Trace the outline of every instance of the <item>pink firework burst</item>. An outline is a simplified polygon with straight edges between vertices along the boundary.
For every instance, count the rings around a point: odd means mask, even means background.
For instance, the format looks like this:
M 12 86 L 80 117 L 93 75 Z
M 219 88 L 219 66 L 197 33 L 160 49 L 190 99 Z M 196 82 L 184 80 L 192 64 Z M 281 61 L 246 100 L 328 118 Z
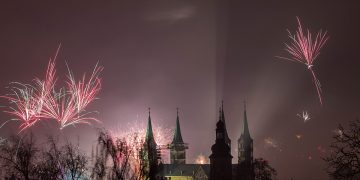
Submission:
M 313 79 L 321 105 L 323 104 L 321 93 L 322 94 L 321 85 L 314 72 L 313 68 L 314 64 L 313 64 L 319 55 L 322 48 L 325 44 L 329 38 L 326 31 L 323 33 L 321 29 L 314 37 L 308 29 L 305 34 L 299 18 L 297 17 L 298 24 L 298 28 L 294 36 L 288 29 L 289 36 L 291 43 L 285 43 L 285 50 L 290 54 L 291 58 L 276 56 L 280 58 L 288 60 L 301 63 L 307 66 L 312 75 Z
M 10 120 L 3 123 L 0 127 L 12 120 L 17 120 L 21 121 L 20 132 L 32 126 L 40 120 L 49 119 L 56 120 L 60 125 L 60 130 L 70 125 L 73 125 L 81 123 L 90 124 L 90 120 L 99 121 L 95 118 L 88 115 L 92 112 L 85 112 L 86 107 L 95 99 L 101 88 L 101 79 L 98 77 L 103 69 L 104 68 L 96 65 L 92 74 L 88 80 L 85 75 L 80 81 L 76 81 L 69 69 L 68 79 L 65 87 L 61 88 L 57 91 L 55 88 L 55 84 L 57 80 L 56 76 L 55 61 L 60 48 L 60 45 L 54 57 L 55 58 L 50 58 L 47 68 L 44 80 L 35 77 L 35 84 L 33 85 L 18 83 L 10 83 L 10 89 L 12 93 L 1 97 L 9 101 L 9 110 L 3 111 L 14 117 Z
M 5 110 L 4 112 L 14 117 L 4 123 L 3 123 L 1 127 L 7 123 L 7 122 L 15 120 L 16 121 L 21 121 L 20 127 L 20 132 L 27 128 L 31 127 L 32 126 L 41 119 L 38 117 L 40 116 L 41 106 L 38 100 L 37 94 L 36 93 L 34 89 L 29 85 L 17 83 L 10 83 L 13 84 L 17 84 L 12 86 L 11 89 L 12 93 L 6 95 L 1 97 L 9 101 L 9 109 L 11 110 Z
M 77 82 L 69 69 L 68 81 L 66 81 L 66 87 L 60 89 L 57 93 L 54 89 L 51 94 L 50 92 L 44 99 L 44 106 L 42 110 L 42 114 L 44 118 L 51 119 L 55 119 L 60 125 L 60 130 L 70 125 L 83 124 L 90 124 L 89 120 L 90 121 L 95 121 L 100 122 L 95 118 L 88 115 L 92 113 L 85 111 L 86 107 L 93 101 L 95 100 L 97 95 L 101 89 L 101 80 L 99 76 L 103 68 L 96 65 L 92 74 L 88 80 L 84 74 L 83 78 Z
M 45 81 L 35 77 L 35 86 L 32 85 L 15 82 L 10 83 L 10 89 L 11 93 L 0 97 L 9 101 L 9 110 L 5 110 L 4 112 L 13 116 L 14 116 L 11 120 L 7 121 L 0 126 L 0 128 L 9 121 L 14 120 L 21 121 L 20 127 L 20 132 L 32 126 L 36 123 L 41 120 L 42 114 L 41 112 L 44 104 L 44 101 L 47 95 L 50 94 L 52 88 L 53 88 L 55 80 L 55 63 L 54 63 L 60 48 L 60 44 L 55 54 L 54 59 L 50 58 L 45 77 Z

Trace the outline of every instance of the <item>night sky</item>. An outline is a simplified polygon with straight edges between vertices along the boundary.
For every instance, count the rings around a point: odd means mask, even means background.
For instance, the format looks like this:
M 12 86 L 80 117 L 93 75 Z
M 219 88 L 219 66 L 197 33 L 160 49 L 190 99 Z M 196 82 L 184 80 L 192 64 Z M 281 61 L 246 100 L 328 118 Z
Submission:
M 84 1 L 22 1 L 2 1 L 0 5 L 0 94 L 6 94 L 9 82 L 15 81 L 29 83 L 36 77 L 43 77 L 49 57 L 53 56 L 60 42 L 62 46 L 57 61 L 58 74 L 66 73 L 65 61 L 79 78 L 85 72 L 90 72 L 97 62 L 105 68 L 102 74 L 103 87 L 98 99 L 88 109 L 99 113 L 96 117 L 103 122 L 92 126 L 82 125 L 59 130 L 57 125 L 50 122 L 39 123 L 30 129 L 36 136 L 42 137 L 49 134 L 61 135 L 70 139 L 79 139 L 82 147 L 89 152 L 97 136 L 96 128 L 103 127 L 115 131 L 121 131 L 127 128 L 127 124 L 135 122 L 145 123 L 147 119 L 147 108 L 151 107 L 152 122 L 167 128 L 174 128 L 176 117 L 176 108 L 180 107 L 180 120 L 183 139 L 191 146 L 187 152 L 187 162 L 192 163 L 199 154 L 210 155 L 210 148 L 215 140 L 215 123 L 218 118 L 218 109 L 223 99 L 228 133 L 232 141 L 233 163 L 237 162 L 236 148 L 243 120 L 243 101 L 246 100 L 250 132 L 254 142 L 254 155 L 269 160 L 271 165 L 277 170 L 279 179 L 328 179 L 324 170 L 326 166 L 320 158 L 328 153 L 328 146 L 339 123 L 346 124 L 360 115 L 360 61 L 359 57 L 360 27 L 360 5 L 354 1 L 307 1 L 284 1 L 270 2 L 258 1 L 246 2 L 231 0 L 200 0 L 196 1 L 184 0 L 119 0 L 106 2 Z M 324 105 L 320 105 L 309 71 L 304 65 L 277 59 L 276 55 L 285 56 L 284 43 L 288 40 L 286 28 L 293 31 L 297 28 L 296 16 L 300 17 L 304 26 L 315 32 L 320 29 L 327 30 L 330 38 L 315 63 L 314 69 L 322 85 Z M 0 137 L 7 137 L 18 132 L 18 123 L 12 122 L 0 129 Z M 304 111 L 310 112 L 311 119 L 305 123 L 297 116 Z M 0 112 L 1 122 L 5 121 L 11 117 Z M 277 146 L 268 145 L 271 139 Z M 296 138 L 296 134 L 302 134 L 301 140 Z M 6 106 L 6 101 L 1 100 L 1 104 Z

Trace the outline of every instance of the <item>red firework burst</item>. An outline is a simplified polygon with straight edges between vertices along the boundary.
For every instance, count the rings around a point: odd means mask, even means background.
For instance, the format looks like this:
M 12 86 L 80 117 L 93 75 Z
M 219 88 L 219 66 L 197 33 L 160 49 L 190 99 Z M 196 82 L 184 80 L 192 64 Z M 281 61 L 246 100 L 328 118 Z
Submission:
M 314 64 L 313 64 L 319 55 L 322 48 L 325 44 L 329 38 L 326 31 L 324 33 L 321 29 L 314 37 L 308 29 L 305 34 L 303 29 L 299 18 L 297 17 L 298 24 L 298 28 L 294 36 L 288 29 L 289 37 L 291 41 L 289 44 L 285 42 L 285 50 L 290 54 L 291 58 L 277 56 L 277 57 L 288 60 L 301 63 L 307 66 L 312 75 L 313 79 L 321 105 L 323 104 L 321 95 L 322 91 L 321 89 L 321 85 L 314 72 L 313 68 Z

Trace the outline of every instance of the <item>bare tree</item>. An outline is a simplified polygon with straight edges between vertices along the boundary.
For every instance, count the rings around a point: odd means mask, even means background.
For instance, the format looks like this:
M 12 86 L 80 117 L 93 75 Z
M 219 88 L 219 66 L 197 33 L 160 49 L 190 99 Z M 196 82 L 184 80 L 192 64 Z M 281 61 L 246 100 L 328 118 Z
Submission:
M 276 177 L 277 173 L 275 169 L 269 165 L 268 161 L 263 159 L 264 158 L 256 158 L 258 159 L 254 159 L 254 163 L 255 179 L 258 180 L 269 180 L 276 179 Z
M 91 178 L 93 179 L 100 180 L 105 178 L 106 174 L 106 161 L 104 157 L 102 156 L 97 156 L 95 160 L 95 162 L 94 166 L 92 170 Z
M 4 162 L 0 164 L 2 168 L 6 171 L 8 176 L 10 176 L 23 179 L 28 180 L 32 179 L 36 170 L 36 162 L 35 162 L 38 150 L 35 146 L 35 142 L 31 133 L 29 136 L 21 138 L 18 136 L 14 136 L 5 142 L 0 146 L 0 159 Z
M 327 157 L 323 158 L 328 164 L 327 171 L 330 177 L 334 179 L 360 179 L 360 123 L 359 119 L 354 120 L 356 121 L 351 121 L 349 125 L 349 129 L 345 130 L 342 125 L 339 125 L 336 136 L 333 136 L 334 142 L 330 146 L 330 153 Z
M 47 144 L 48 148 L 43 150 L 42 155 L 41 161 L 37 164 L 37 175 L 39 179 L 46 179 L 51 180 L 64 179 L 62 169 L 62 164 L 61 162 L 63 154 L 57 144 L 58 143 L 54 138 L 50 137 L 49 136 Z
M 142 154 L 140 153 L 141 149 L 140 142 L 142 146 L 141 141 L 136 138 L 139 136 L 134 136 L 135 139 L 131 142 L 127 142 L 125 138 L 115 138 L 105 131 L 101 131 L 99 135 L 98 141 L 99 151 L 97 152 L 96 161 L 93 168 L 91 177 L 94 179 L 102 179 L 106 178 L 111 179 L 117 179 L 122 180 L 126 179 L 139 180 L 145 178 L 144 163 L 143 158 L 141 158 Z
M 61 165 L 62 163 L 62 172 L 67 175 L 67 179 L 75 180 L 84 178 L 86 175 L 86 169 L 87 171 L 86 165 L 88 161 L 86 155 L 82 152 L 80 151 L 79 147 L 67 142 L 62 148 Z
M 100 147 L 100 155 L 97 159 L 96 166 L 94 170 L 96 171 L 98 176 L 103 176 L 104 170 L 106 173 L 106 166 L 110 166 L 109 170 L 106 176 L 111 179 L 117 179 L 122 180 L 126 179 L 129 175 L 130 167 L 130 155 L 131 151 L 125 140 L 121 139 L 113 138 L 109 133 L 105 132 L 100 132 L 98 140 Z

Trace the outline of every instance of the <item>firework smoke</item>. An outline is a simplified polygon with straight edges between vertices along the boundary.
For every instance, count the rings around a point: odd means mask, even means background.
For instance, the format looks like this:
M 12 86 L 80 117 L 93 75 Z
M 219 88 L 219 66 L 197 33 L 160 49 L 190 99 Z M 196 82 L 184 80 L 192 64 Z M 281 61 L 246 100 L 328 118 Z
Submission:
M 124 128 L 118 128 L 118 130 L 114 131 L 112 131 L 113 136 L 119 138 L 124 138 L 134 150 L 132 151 L 136 151 L 136 149 L 140 149 L 145 139 L 146 133 L 146 123 L 144 122 L 133 121 L 133 122 L 126 124 L 128 125 Z M 153 128 L 154 138 L 160 150 L 162 156 L 162 160 L 166 162 L 170 161 L 169 160 L 169 154 L 167 150 L 167 145 L 171 143 L 173 132 L 171 129 L 163 127 L 157 123 L 153 123 Z
M 208 158 L 202 154 L 200 154 L 200 156 L 199 154 L 195 160 L 195 164 L 208 164 L 209 162 Z
M 322 146 L 320 144 L 317 148 L 317 150 L 320 152 L 318 153 L 325 154 L 326 153 L 326 149 Z
M 299 140 L 303 138 L 303 135 L 299 134 L 296 134 L 296 138 Z

